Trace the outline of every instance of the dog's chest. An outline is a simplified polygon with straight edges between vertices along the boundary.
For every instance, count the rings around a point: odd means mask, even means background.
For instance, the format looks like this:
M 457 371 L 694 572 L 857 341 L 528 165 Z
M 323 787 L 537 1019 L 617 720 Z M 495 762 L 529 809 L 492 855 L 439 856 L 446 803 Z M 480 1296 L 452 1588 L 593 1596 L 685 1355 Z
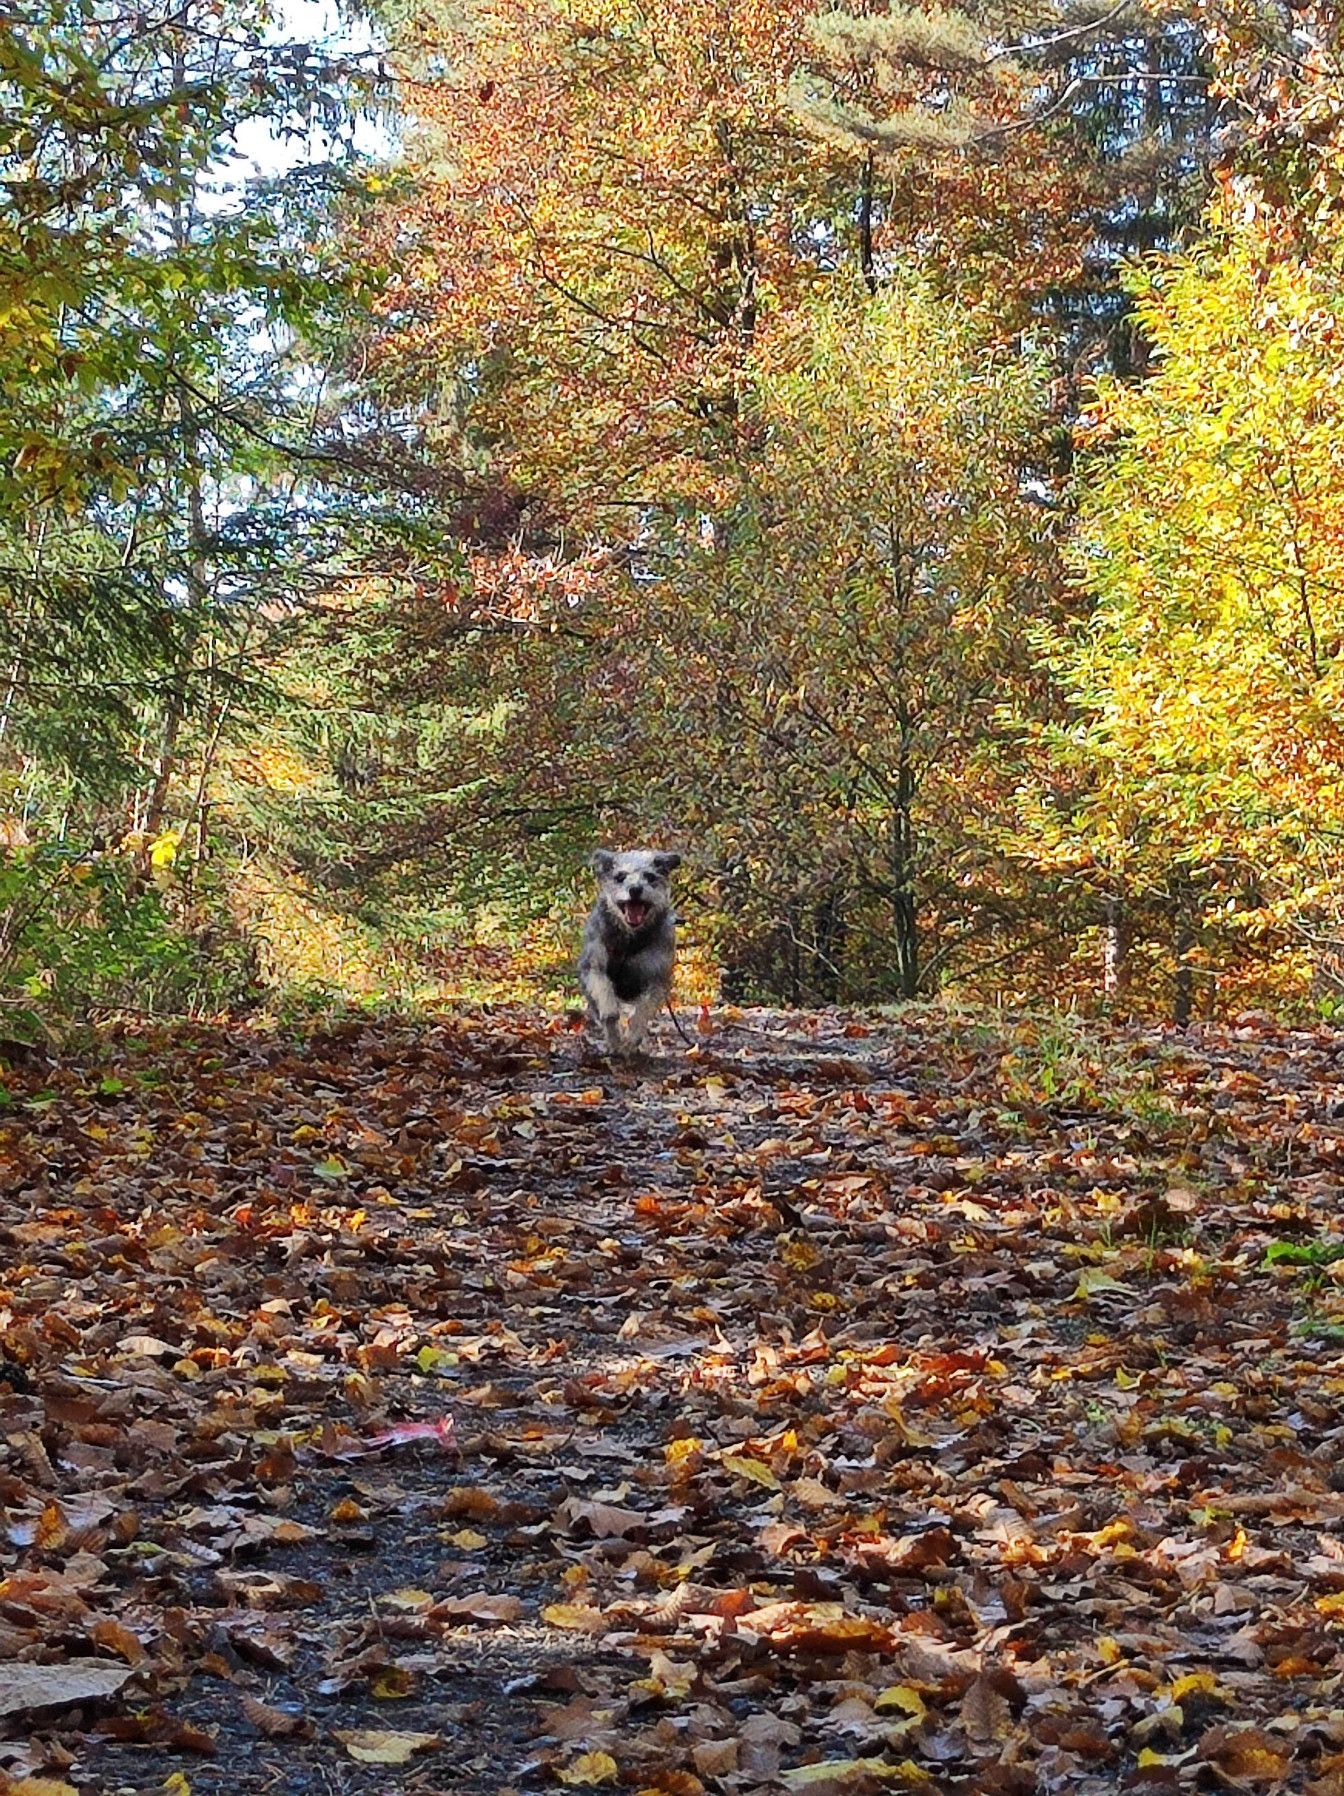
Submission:
M 632 1002 L 641 996 L 651 982 L 650 975 L 652 970 L 638 951 L 633 954 L 619 958 L 613 957 L 609 962 L 609 977 L 618 998 L 624 1002 Z
M 664 981 L 670 969 L 672 953 L 672 917 L 664 914 L 654 925 L 634 934 L 602 930 L 605 971 L 618 999 L 624 1003 L 633 1003 Z

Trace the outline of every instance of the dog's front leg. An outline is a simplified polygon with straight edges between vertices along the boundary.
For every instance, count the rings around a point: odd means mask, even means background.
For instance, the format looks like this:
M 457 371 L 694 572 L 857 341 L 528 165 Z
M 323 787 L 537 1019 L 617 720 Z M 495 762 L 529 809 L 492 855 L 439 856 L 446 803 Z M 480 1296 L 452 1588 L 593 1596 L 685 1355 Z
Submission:
M 619 1019 L 619 1001 L 613 984 L 606 974 L 595 969 L 589 969 L 585 981 L 590 1019 L 602 1027 L 608 1052 L 616 1053 L 620 1049 Z
M 651 989 L 644 992 L 636 999 L 628 1026 L 627 1040 L 631 1051 L 640 1048 L 652 1017 L 656 1015 L 666 995 L 659 989 Z

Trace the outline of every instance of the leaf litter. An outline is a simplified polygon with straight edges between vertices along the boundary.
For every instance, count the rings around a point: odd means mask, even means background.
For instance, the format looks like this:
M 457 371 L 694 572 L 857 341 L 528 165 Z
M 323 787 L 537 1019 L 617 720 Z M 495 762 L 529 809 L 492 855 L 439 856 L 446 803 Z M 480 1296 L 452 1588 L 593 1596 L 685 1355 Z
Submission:
M 0 1140 L 0 1501 L 0 1791 L 333 1792 L 619 1789 L 653 1793 L 1289 1789 L 1344 1796 L 1344 1288 L 1339 1281 L 1344 1053 L 1328 1030 L 1287 1032 L 1254 1017 L 1223 1031 L 1077 1037 L 1064 1079 L 1042 1026 L 915 1010 L 897 1019 L 727 1011 L 692 1055 L 672 1043 L 630 1068 L 589 1061 L 565 1027 L 519 1009 L 439 1021 L 347 1023 L 301 1040 L 247 1028 L 107 1034 L 86 1059 L 16 1068 Z

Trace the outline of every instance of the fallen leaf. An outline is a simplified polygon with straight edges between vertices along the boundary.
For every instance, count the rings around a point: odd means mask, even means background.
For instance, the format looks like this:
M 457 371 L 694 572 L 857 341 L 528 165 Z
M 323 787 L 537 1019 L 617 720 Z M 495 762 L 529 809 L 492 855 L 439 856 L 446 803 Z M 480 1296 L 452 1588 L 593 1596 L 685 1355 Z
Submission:
M 12 1663 L 0 1665 L 0 1716 L 23 1711 L 70 1707 L 83 1702 L 104 1699 L 118 1692 L 132 1675 L 130 1668 L 101 1660 L 86 1659 L 51 1665 Z
M 619 1775 L 619 1766 L 612 1756 L 604 1751 L 593 1751 L 582 1755 L 567 1766 L 557 1769 L 555 1775 L 563 1783 L 570 1786 L 597 1786 L 615 1781 Z
M 340 1460 L 360 1458 L 376 1453 L 384 1448 L 425 1441 L 436 1445 L 446 1452 L 460 1452 L 452 1416 L 444 1415 L 434 1422 L 404 1422 L 361 1439 L 346 1439 L 335 1442 L 325 1449 L 327 1457 Z
M 524 1605 L 520 1599 L 512 1595 L 481 1592 L 466 1596 L 442 1600 L 435 1604 L 430 1613 L 432 1620 L 454 1620 L 504 1624 L 516 1622 L 524 1614 Z M 552 1625 L 566 1625 L 557 1622 Z
M 848 1614 L 839 1603 L 812 1604 L 793 1602 L 782 1602 L 747 1611 L 740 1617 L 738 1625 L 741 1632 L 765 1638 L 774 1646 L 791 1650 L 831 1653 L 890 1650 L 895 1641 L 890 1626 L 873 1618 Z
M 120 1352 L 141 1357 L 176 1360 L 181 1357 L 183 1350 L 180 1346 L 148 1334 L 132 1334 L 122 1338 L 118 1345 Z
M 1116 1292 L 1128 1292 L 1131 1288 L 1099 1268 L 1088 1267 L 1081 1272 L 1072 1295 L 1073 1299 L 1086 1299 L 1099 1293 Z
M 782 1772 L 779 1780 L 788 1791 L 804 1792 L 808 1796 L 862 1796 L 863 1792 L 885 1785 L 915 1786 L 932 1782 L 930 1775 L 909 1760 L 894 1764 L 885 1759 L 869 1758 L 824 1761 Z
M 1277 1782 L 1288 1774 L 1291 1756 L 1281 1743 L 1260 1729 L 1220 1726 L 1206 1732 L 1199 1741 L 1198 1750 L 1201 1758 L 1214 1764 L 1225 1776 L 1254 1785 Z
M 730 1777 L 738 1771 L 740 1746 L 736 1739 L 699 1741 L 691 1748 L 691 1758 L 696 1770 L 702 1777 L 719 1778 Z
M 626 1537 L 639 1532 L 647 1525 L 645 1516 L 639 1512 L 600 1502 L 588 1502 L 570 1497 L 556 1512 L 556 1522 L 570 1532 L 586 1533 L 596 1539 L 610 1539 Z
M 782 1489 L 781 1481 L 767 1464 L 749 1455 L 725 1453 L 721 1458 L 721 1465 L 731 1473 L 772 1491 Z
M 580 1604 L 558 1603 L 543 1607 L 540 1618 L 550 1626 L 566 1630 L 596 1634 L 608 1632 L 609 1624 L 603 1613 L 589 1606 Z
M 1174 1679 L 1169 1688 L 1170 1701 L 1178 1704 L 1193 1696 L 1207 1696 L 1227 1700 L 1229 1693 L 1220 1687 L 1215 1674 L 1207 1670 L 1189 1673 Z
M 477 1551 L 489 1545 L 488 1537 L 474 1529 L 460 1529 L 446 1536 L 447 1543 L 463 1551 Z
M 897 1685 L 884 1688 L 874 1700 L 874 1708 L 878 1714 L 896 1712 L 912 1717 L 917 1721 L 925 1719 L 928 1710 L 920 1693 L 909 1685 Z
M 440 1735 L 430 1733 L 357 1730 L 336 1730 L 334 1737 L 342 1743 L 351 1757 L 363 1763 L 386 1765 L 406 1764 L 415 1754 L 436 1750 L 443 1743 Z
M 129 1664 L 134 1667 L 144 1664 L 148 1659 L 148 1655 L 139 1637 L 112 1617 L 101 1617 L 89 1631 L 89 1637 L 94 1643 L 117 1653 Z
M 427 1611 L 434 1605 L 434 1597 L 429 1591 L 412 1587 L 404 1587 L 381 1595 L 377 1599 L 380 1605 L 404 1612 Z
M 312 1737 L 314 1730 L 312 1724 L 303 1714 L 272 1707 L 246 1693 L 241 1699 L 241 1710 L 247 1721 L 268 1738 Z
M 417 1682 L 415 1673 L 406 1667 L 394 1664 L 383 1668 L 372 1677 L 369 1687 L 371 1696 L 378 1701 L 402 1701 L 414 1693 Z
M 971 1739 L 984 1744 L 1005 1738 L 1011 1726 L 1011 1709 L 1005 1696 L 983 1676 L 976 1679 L 964 1696 L 960 1710 L 962 1724 Z

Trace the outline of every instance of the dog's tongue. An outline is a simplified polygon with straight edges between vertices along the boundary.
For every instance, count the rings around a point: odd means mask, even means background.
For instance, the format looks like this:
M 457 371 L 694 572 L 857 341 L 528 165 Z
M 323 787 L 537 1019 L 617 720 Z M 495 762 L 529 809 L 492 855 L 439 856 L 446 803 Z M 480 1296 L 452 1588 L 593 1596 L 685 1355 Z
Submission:
M 632 900 L 625 903 L 623 907 L 625 917 L 629 925 L 635 929 L 641 928 L 647 919 L 649 912 L 649 906 L 641 902 Z

